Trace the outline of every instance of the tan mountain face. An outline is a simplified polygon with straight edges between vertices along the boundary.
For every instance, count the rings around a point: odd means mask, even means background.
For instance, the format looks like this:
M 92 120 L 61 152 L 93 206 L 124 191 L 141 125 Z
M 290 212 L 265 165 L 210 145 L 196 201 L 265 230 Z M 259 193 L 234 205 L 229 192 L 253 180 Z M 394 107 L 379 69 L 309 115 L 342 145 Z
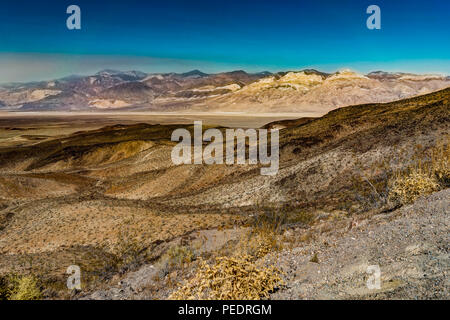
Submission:
M 393 79 L 374 78 L 369 76 L 365 76 L 349 71 L 342 71 L 328 77 L 312 74 L 308 75 L 303 72 L 291 72 L 279 78 L 273 76 L 262 79 L 243 88 L 231 94 L 211 100 L 196 108 L 200 110 L 204 107 L 210 110 L 231 111 L 267 112 L 312 112 L 321 115 L 336 108 L 355 104 L 388 102 L 434 91 L 449 86 L 450 82 L 445 77 L 433 76 L 404 76 Z
M 0 95 L 3 99 L 3 104 L 8 105 L 14 105 L 19 103 L 23 103 L 24 101 L 28 102 L 32 102 L 41 100 L 61 93 L 60 90 L 36 89 L 29 89 L 25 90 L 21 90 L 14 92 L 0 91 Z
M 309 114 L 313 116 L 320 116 L 331 110 L 345 106 L 358 104 L 388 102 L 432 92 L 450 86 L 450 81 L 448 77 L 436 75 L 419 75 L 399 73 L 388 73 L 379 71 L 364 75 L 345 70 L 332 74 L 323 73 L 313 70 L 305 70 L 300 72 L 247 74 L 244 70 L 210 75 L 195 71 L 183 74 L 147 74 L 135 72 L 104 71 L 90 77 L 72 77 L 54 81 L 29 84 L 11 85 L 0 89 L 0 109 L 17 109 L 25 111 L 41 111 L 108 110 L 151 111 L 242 112 L 271 113 L 284 112 Z

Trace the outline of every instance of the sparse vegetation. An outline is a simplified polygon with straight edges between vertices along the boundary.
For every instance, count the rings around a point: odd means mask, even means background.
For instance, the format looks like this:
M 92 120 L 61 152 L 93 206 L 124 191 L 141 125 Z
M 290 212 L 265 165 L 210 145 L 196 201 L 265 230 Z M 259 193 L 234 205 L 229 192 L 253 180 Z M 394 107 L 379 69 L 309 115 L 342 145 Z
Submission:
M 267 205 L 260 208 L 258 214 L 254 216 L 249 225 L 249 229 L 236 245 L 236 249 L 232 255 L 218 257 L 210 264 L 202 260 L 196 274 L 183 286 L 174 292 L 168 299 L 219 299 L 224 300 L 247 299 L 253 300 L 268 297 L 269 292 L 282 282 L 280 277 L 281 273 L 277 268 L 258 265 L 258 260 L 270 253 L 281 249 L 281 244 L 279 240 L 283 225 L 288 221 L 286 213 L 282 210 Z
M 145 258 L 145 254 L 146 248 L 137 238 L 120 232 L 118 240 L 112 251 L 115 257 L 114 262 L 115 268 L 121 272 L 123 272 L 137 265 Z
M 395 173 L 391 182 L 391 186 L 389 196 L 391 200 L 403 204 L 407 204 L 411 203 L 421 196 L 430 194 L 443 188 L 448 187 L 448 183 L 450 179 L 449 169 L 450 157 L 450 148 L 448 143 L 446 144 L 440 142 L 427 153 L 424 155 L 424 159 L 419 159 L 413 162 L 414 163 L 401 172 L 400 170 Z
M 279 235 L 274 232 L 270 230 L 264 229 L 258 230 L 251 230 L 246 234 L 242 238 L 237 247 L 237 252 L 240 254 L 253 256 L 257 258 L 261 258 L 271 252 L 280 250 L 282 248 L 281 244 L 278 239 Z
M 195 260 L 196 256 L 194 252 L 191 248 L 184 246 L 176 245 L 169 248 L 162 256 L 159 261 L 159 265 L 160 272 L 159 277 L 162 278 L 164 277 L 172 271 L 178 269 L 183 269 L 187 265 Z
M 172 266 L 178 266 L 183 265 L 183 264 L 192 262 L 195 258 L 195 255 L 193 251 L 189 248 L 185 246 L 172 246 L 174 247 L 170 247 L 163 257 L 163 259 L 167 260 L 169 265 Z
M 388 161 L 383 159 L 375 162 L 368 166 L 362 163 L 361 159 L 355 159 L 355 174 L 352 178 L 353 189 L 357 201 L 360 206 L 360 211 L 368 211 L 374 209 L 379 209 L 388 206 L 390 187 L 389 181 L 392 175 L 392 171 L 391 166 L 393 162 L 397 162 L 399 160 L 393 156 Z
M 363 169 L 363 166 L 358 160 L 355 167 L 357 172 L 353 178 L 353 186 L 356 196 L 362 207 L 362 211 L 367 211 L 373 209 L 391 208 L 397 206 L 411 203 L 421 196 L 430 194 L 441 189 L 449 187 L 450 177 L 450 171 L 449 167 L 450 159 L 450 144 L 448 142 L 440 141 L 426 151 L 420 144 L 415 146 L 412 155 L 403 149 L 390 156 L 389 161 L 383 160 L 375 162 L 368 168 Z
M 252 218 L 248 225 L 249 229 L 248 233 L 242 238 L 238 246 L 238 250 L 240 254 L 253 256 L 259 258 L 264 256 L 271 252 L 282 250 L 282 245 L 280 239 L 285 228 L 291 225 L 304 224 L 309 224 L 313 219 L 313 214 L 309 212 L 295 211 L 285 205 L 279 206 L 275 206 L 272 204 L 264 203 L 257 206 L 257 212 Z
M 439 186 L 435 178 L 427 172 L 422 169 L 411 169 L 404 173 L 397 173 L 392 183 L 392 187 L 389 196 L 391 200 L 400 202 L 402 204 L 406 204 L 411 203 L 415 200 L 422 195 L 427 195 L 439 189 Z
M 431 150 L 431 159 L 432 169 L 438 181 L 443 188 L 450 187 L 450 139 L 448 139 L 446 143 L 442 142 L 438 143 L 436 147 Z

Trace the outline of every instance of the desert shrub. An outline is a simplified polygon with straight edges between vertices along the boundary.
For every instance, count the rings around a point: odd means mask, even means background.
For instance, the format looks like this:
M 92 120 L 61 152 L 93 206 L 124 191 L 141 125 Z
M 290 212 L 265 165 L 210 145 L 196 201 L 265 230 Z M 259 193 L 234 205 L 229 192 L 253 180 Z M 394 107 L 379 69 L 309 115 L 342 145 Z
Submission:
M 278 238 L 279 238 L 279 234 L 270 229 L 258 229 L 254 230 L 250 230 L 245 234 L 242 237 L 237 245 L 236 254 L 243 255 L 248 255 L 256 258 L 260 258 L 266 255 L 271 252 L 280 250 L 282 248 Z
M 309 211 L 297 211 L 290 213 L 287 217 L 286 224 L 291 225 L 298 225 L 296 224 L 308 225 L 312 223 L 314 221 L 315 215 L 313 212 Z
M 266 297 L 281 281 L 280 271 L 274 267 L 258 266 L 257 261 L 269 253 L 281 249 L 279 239 L 282 227 L 287 221 L 286 211 L 266 207 L 253 217 L 247 226 L 249 231 L 236 243 L 236 248 L 232 256 L 217 257 L 210 265 L 200 258 L 200 266 L 193 277 L 171 295 L 168 299 L 219 299 L 223 300 L 250 299 L 254 300 Z
M 390 199 L 403 204 L 414 202 L 419 196 L 426 195 L 450 186 L 450 145 L 448 139 L 446 143 L 444 140 L 439 142 L 427 151 L 420 154 L 416 154 L 412 163 L 405 170 L 396 172 L 391 182 L 391 190 L 389 195 Z
M 361 207 L 362 211 L 366 211 L 374 209 L 379 209 L 388 206 L 390 187 L 389 182 L 392 175 L 392 170 L 388 161 L 382 160 L 376 161 L 367 166 L 366 166 L 359 160 L 357 160 L 354 168 L 355 172 L 351 181 L 355 199 Z
M 196 255 L 193 250 L 189 247 L 176 245 L 169 248 L 161 257 L 158 263 L 159 265 L 159 278 L 162 279 L 172 271 L 178 269 L 182 269 L 188 264 L 192 262 L 196 259 Z
M 248 225 L 249 231 L 243 236 L 238 244 L 237 254 L 244 255 L 248 255 L 256 258 L 260 258 L 271 252 L 280 250 L 281 246 L 279 239 L 285 225 L 290 221 L 289 218 L 288 209 L 281 207 L 275 207 L 266 204 L 265 206 L 258 205 L 257 213 L 252 218 Z
M 250 223 L 250 228 L 257 230 L 261 230 L 270 231 L 276 233 L 281 232 L 283 225 L 287 222 L 288 218 L 287 210 L 281 207 L 275 207 L 269 204 L 261 205 L 257 205 L 256 213 L 253 217 Z
M 413 151 L 407 152 L 401 149 L 398 153 L 391 155 L 390 161 L 383 160 L 372 164 L 370 167 L 364 170 L 362 164 L 357 162 L 355 169 L 356 173 L 353 183 L 353 187 L 357 199 L 363 207 L 364 211 L 374 208 L 391 207 L 411 203 L 421 196 L 426 195 L 450 186 L 450 144 L 448 140 L 439 141 L 430 148 L 425 148 L 420 145 L 416 145 Z
M 209 299 L 232 300 L 244 299 L 247 300 L 257 300 L 266 297 L 282 282 L 279 270 L 273 267 L 258 267 L 251 256 L 243 256 L 239 257 L 218 257 L 213 264 L 209 265 L 203 261 L 195 276 L 191 279 L 183 286 L 173 293 L 169 298 L 174 300 L 195 299 Z
M 431 164 L 432 170 L 436 178 L 441 185 L 441 186 L 445 188 L 450 186 L 450 144 L 447 140 L 447 143 L 439 142 L 431 151 Z
M 0 295 L 2 299 L 15 300 L 37 300 L 42 299 L 42 294 L 36 278 L 32 276 L 20 276 L 12 275 L 3 279 L 0 288 L 1 292 Z
M 431 172 L 422 169 L 414 168 L 402 173 L 397 173 L 393 179 L 389 197 L 392 201 L 404 204 L 412 203 L 418 198 L 423 195 L 427 195 L 439 190 L 439 185 L 437 180 Z
M 127 235 L 121 233 L 116 244 L 115 244 L 111 250 L 115 258 L 113 262 L 115 268 L 122 272 L 126 271 L 132 268 L 137 265 L 145 259 L 146 247 L 135 237 Z
M 279 251 L 283 248 L 281 238 L 285 230 L 297 225 L 309 225 L 314 221 L 315 215 L 309 211 L 303 211 L 285 204 L 275 206 L 270 204 L 258 204 L 256 211 L 257 213 L 253 216 L 248 225 L 250 231 L 239 241 L 237 253 L 252 256 L 256 258 L 260 258 L 271 252 Z
M 176 245 L 169 248 L 163 256 L 162 259 L 163 261 L 167 262 L 168 266 L 171 268 L 183 266 L 184 264 L 192 262 L 195 258 L 195 255 L 191 248 L 184 246 L 180 246 Z
M 0 276 L 0 301 L 3 300 L 7 300 L 9 296 L 9 293 L 8 282 L 5 276 Z

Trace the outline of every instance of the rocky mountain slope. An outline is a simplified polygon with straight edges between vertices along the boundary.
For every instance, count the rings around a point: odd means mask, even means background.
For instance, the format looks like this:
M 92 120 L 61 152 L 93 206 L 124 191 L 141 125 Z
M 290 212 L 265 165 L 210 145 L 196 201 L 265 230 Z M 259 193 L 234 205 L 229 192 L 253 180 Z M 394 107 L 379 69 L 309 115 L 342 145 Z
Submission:
M 347 70 L 330 74 L 308 69 L 297 72 L 281 72 L 273 74 L 266 72 L 255 74 L 237 71 L 215 74 L 206 74 L 196 70 L 181 74 L 172 73 L 164 74 L 147 74 L 136 71 L 123 72 L 111 70 L 105 70 L 91 76 L 72 76 L 62 79 L 25 84 L 11 84 L 0 87 L 0 108 L 24 111 L 98 111 L 104 110 L 145 111 L 256 112 L 280 112 L 301 113 L 308 112 L 318 117 L 333 109 L 353 104 L 387 102 L 427 93 L 448 87 L 450 83 L 449 77 L 434 75 L 420 75 L 397 73 L 389 73 L 378 71 L 363 75 Z
M 442 141 L 448 141 L 450 129 L 450 88 L 394 102 L 350 106 L 334 110 L 320 118 L 284 121 L 267 125 L 280 127 L 280 169 L 276 176 L 260 176 L 260 165 L 173 165 L 170 154 L 174 143 L 169 140 L 174 129 L 182 127 L 193 130 L 192 124 L 178 125 L 116 125 L 28 143 L 0 147 L 0 276 L 13 272 L 38 275 L 47 288 L 46 297 L 59 297 L 67 293 L 65 271 L 69 265 L 78 264 L 83 270 L 85 294 L 116 284 L 127 273 L 156 262 L 175 243 L 205 249 L 204 241 L 197 246 L 190 241 L 201 240 L 221 246 L 207 245 L 215 250 L 225 250 L 237 242 L 233 233 L 249 224 L 257 212 L 273 207 L 287 215 L 286 226 L 295 243 L 312 241 L 331 230 L 346 230 L 364 219 L 397 210 L 386 204 L 386 181 L 393 171 L 405 168 L 417 156 L 426 157 L 428 151 Z M 358 235 L 356 230 L 343 240 L 325 239 L 332 247 L 320 242 L 305 246 L 309 259 L 313 249 L 317 253 L 319 261 L 330 261 L 330 266 L 295 266 L 306 278 L 291 273 L 293 284 L 280 297 L 305 297 L 340 296 L 341 291 L 335 288 L 326 291 L 327 282 L 317 282 L 325 288 L 321 293 L 309 285 L 317 271 L 330 275 L 332 283 L 343 283 L 343 293 L 356 298 L 359 292 L 346 291 L 354 277 L 344 274 L 331 276 L 344 262 L 339 257 L 348 258 L 348 268 L 377 259 L 382 269 L 392 270 L 392 285 L 410 287 L 418 292 L 433 287 L 428 280 L 414 280 L 423 269 L 411 269 L 409 274 L 400 274 L 402 267 L 385 256 L 392 252 L 399 259 L 414 259 L 410 253 L 400 254 L 409 246 L 419 245 L 420 260 L 405 265 L 412 268 L 422 264 L 437 279 L 436 288 L 443 290 L 441 263 L 446 263 L 445 250 L 445 216 L 439 206 L 448 203 L 448 194 L 439 194 L 430 207 L 437 212 L 418 211 L 408 228 L 405 216 L 384 234 L 381 226 L 368 227 L 367 233 Z M 350 238 L 360 238 L 369 251 L 368 260 L 360 261 L 350 255 L 356 249 Z M 167 269 L 163 269 L 159 284 L 161 288 L 146 297 L 165 298 L 169 287 Z M 286 260 L 279 264 L 284 266 L 299 258 L 293 253 L 284 253 Z M 432 254 L 429 259 L 422 256 L 422 242 L 430 246 Z M 394 247 L 385 250 L 370 242 L 371 230 L 376 237 L 375 244 Z M 171 279 L 183 281 L 183 273 L 177 273 Z M 342 256 L 334 248 L 349 250 Z M 442 296 L 435 292 L 418 297 Z M 421 225 L 431 220 L 433 229 Z
M 412 204 L 395 211 L 355 220 L 348 226 L 354 226 L 348 230 L 324 229 L 324 225 L 331 223 L 325 219 L 323 223 L 315 228 L 316 239 L 292 250 L 287 250 L 276 256 L 266 257 L 268 261 L 274 259 L 286 275 L 286 287 L 272 295 L 273 299 L 441 299 L 448 299 L 450 292 L 450 284 L 448 280 L 450 266 L 449 237 L 448 232 L 450 225 L 448 217 L 450 205 L 450 188 L 421 199 Z M 380 288 L 371 288 L 366 285 L 371 274 L 367 267 L 377 265 L 380 271 Z M 309 261 L 315 254 L 318 259 L 314 262 Z
M 274 76 L 262 79 L 245 87 L 231 95 L 215 99 L 213 103 L 209 101 L 204 105 L 211 104 L 213 109 L 230 110 L 245 110 L 273 112 L 273 111 L 292 112 L 299 110 L 315 111 L 323 114 L 337 107 L 365 103 L 373 103 L 393 101 L 438 90 L 449 85 L 445 77 L 433 76 L 399 75 L 388 75 L 384 77 L 378 77 L 373 74 L 362 75 L 349 71 L 342 71 L 332 75 L 325 76 L 314 73 L 310 74 L 303 72 L 290 72 L 283 76 Z
M 325 228 L 328 224 L 333 224 L 332 217 L 322 216 L 317 224 L 312 227 L 312 232 L 316 235 L 315 239 L 287 250 L 266 256 L 260 262 L 269 265 L 277 265 L 284 274 L 284 285 L 270 296 L 271 299 L 291 300 L 308 299 L 411 299 L 448 299 L 450 286 L 448 280 L 448 273 L 450 266 L 449 239 L 448 232 L 449 226 L 448 212 L 450 204 L 450 188 L 423 198 L 396 211 L 350 221 L 345 228 Z M 166 298 L 172 289 L 160 290 L 161 296 L 153 296 L 150 288 L 155 288 L 162 266 L 158 264 L 146 264 L 135 271 L 127 274 L 123 279 L 107 288 L 95 291 L 80 299 L 109 300 Z M 368 266 L 378 266 L 380 271 L 380 288 L 367 287 L 367 283 L 371 274 L 368 270 Z M 287 238 L 300 237 L 304 230 L 286 231 Z M 310 261 L 313 256 L 317 257 L 317 261 Z

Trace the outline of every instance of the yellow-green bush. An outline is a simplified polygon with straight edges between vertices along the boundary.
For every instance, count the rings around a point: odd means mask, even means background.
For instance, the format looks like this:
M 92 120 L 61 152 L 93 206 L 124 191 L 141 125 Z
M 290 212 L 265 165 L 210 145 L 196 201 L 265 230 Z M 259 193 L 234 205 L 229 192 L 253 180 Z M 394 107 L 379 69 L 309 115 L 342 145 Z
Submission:
M 268 296 L 270 292 L 276 288 L 282 282 L 279 270 L 273 267 L 258 267 L 251 256 L 243 256 L 239 257 L 219 257 L 211 266 L 203 261 L 195 276 L 184 285 L 172 294 L 168 299 L 179 300 L 207 299 L 230 300 L 257 300 Z
M 405 173 L 400 173 L 396 175 L 392 183 L 389 196 L 391 200 L 404 204 L 412 203 L 418 198 L 423 195 L 427 195 L 439 190 L 439 186 L 438 182 L 434 176 L 429 172 L 420 169 L 416 169 Z
M 10 300 L 38 300 L 42 298 L 42 294 L 38 284 L 38 280 L 32 276 L 11 276 L 6 280 L 7 284 L 4 289 L 5 292 L 3 292 L 4 297 Z

